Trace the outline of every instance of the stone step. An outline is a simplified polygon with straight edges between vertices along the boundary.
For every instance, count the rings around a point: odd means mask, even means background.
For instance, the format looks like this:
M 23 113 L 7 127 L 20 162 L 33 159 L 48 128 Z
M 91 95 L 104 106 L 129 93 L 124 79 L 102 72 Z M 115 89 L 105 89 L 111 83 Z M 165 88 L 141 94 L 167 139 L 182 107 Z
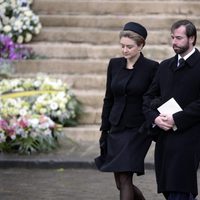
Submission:
M 76 127 L 67 127 L 63 129 L 63 134 L 72 140 L 78 143 L 96 142 L 97 143 L 99 139 L 100 135 L 100 130 L 99 132 L 100 125 L 80 125 Z
M 103 104 L 103 100 L 105 92 L 104 91 L 92 90 L 73 90 L 73 91 L 77 98 L 84 106 L 85 108 L 85 106 L 95 109 L 101 109 Z
M 39 0 L 34 2 L 33 6 L 33 10 L 34 10 L 38 13 L 45 13 L 52 14 L 56 13 L 63 14 L 84 14 L 107 15 L 122 15 L 133 14 L 137 15 L 156 14 L 160 14 L 165 13 L 170 15 L 177 14 L 184 14 L 199 15 L 199 11 L 200 3 L 199 1 L 145 1 L 116 1 L 95 0 L 97 1 L 81 0 L 71 1 L 61 0 L 57 1 L 53 0 Z
M 89 73 L 89 74 L 93 73 L 98 74 L 105 74 L 106 72 L 107 67 L 108 63 L 108 59 L 37 59 L 35 60 L 22 60 L 13 62 L 14 69 L 16 74 L 24 75 L 29 74 L 35 76 L 35 74 L 39 73 L 58 74 L 85 74 Z
M 87 28 L 83 27 L 83 28 L 79 27 L 75 28 L 67 27 L 44 27 L 41 32 L 40 34 L 35 37 L 34 37 L 33 41 L 40 41 L 45 42 L 43 41 L 54 42 L 58 42 L 79 43 L 88 43 L 96 45 L 105 44 L 109 45 L 110 44 L 118 44 L 119 38 L 119 31 L 115 30 L 105 30 L 94 28 Z M 170 40 L 170 30 L 151 30 L 149 31 L 148 32 L 148 37 L 146 41 L 147 46 L 148 45 L 152 45 L 169 44 Z
M 44 27 L 41 32 L 40 34 L 35 37 L 34 37 L 33 41 L 40 42 L 40 41 L 45 42 L 58 42 L 79 43 L 88 43 L 96 45 L 108 44 L 118 44 L 119 40 L 119 31 L 113 30 L 105 30 L 93 28 L 83 28 L 79 27 L 75 28 L 67 27 Z M 152 45 L 169 44 L 171 38 L 170 34 L 170 30 L 149 30 L 148 32 L 148 36 L 146 41 L 146 45 Z M 200 43 L 200 38 L 197 38 L 197 43 Z
M 42 41 L 57 42 L 82 43 L 101 44 L 116 44 L 118 40 L 118 32 L 114 30 L 104 30 L 95 28 L 77 27 L 65 27 L 59 26 L 61 27 L 43 27 L 39 35 L 35 36 L 32 41 Z
M 82 125 L 89 125 L 94 124 L 92 125 L 99 124 L 101 120 L 101 113 L 102 109 L 100 108 L 96 109 L 91 107 L 88 107 L 84 106 L 83 113 L 79 120 L 78 121 L 79 124 Z
M 72 88 L 80 90 L 100 90 L 105 89 L 106 81 L 106 75 L 90 74 L 80 75 L 76 74 L 72 75 L 66 75 L 68 74 L 59 77 L 65 82 L 68 83 Z
M 30 43 L 29 45 L 38 55 L 45 56 L 48 58 L 76 59 L 108 59 L 112 57 L 121 56 L 121 50 L 119 45 L 94 45 L 88 44 L 60 43 L 38 42 L 34 42 L 36 43 Z M 145 46 L 144 50 L 143 48 L 144 55 L 150 58 L 157 60 L 161 60 L 175 54 L 174 53 L 171 47 L 172 46 L 166 45 L 148 45 L 150 46 Z M 51 49 L 51 51 L 48 50 Z
M 141 23 L 149 30 L 169 30 L 172 23 L 177 20 L 180 19 L 188 18 L 189 20 L 193 21 L 196 26 L 199 27 L 200 25 L 199 15 L 197 16 L 193 15 L 189 13 L 188 14 L 176 15 L 168 15 L 163 12 L 163 14 L 157 14 L 147 15 L 143 13 L 140 14 L 142 15 L 131 15 L 130 13 L 126 13 L 126 15 L 118 15 L 120 16 L 112 15 L 61 15 L 57 14 L 57 15 L 40 14 L 40 19 L 44 27 L 51 26 L 49 27 L 55 26 L 70 27 L 75 27 L 96 28 L 106 30 L 116 30 L 118 31 L 122 29 L 122 27 L 126 22 L 131 21 L 135 21 Z M 198 10 L 200 9 L 200 6 L 197 6 Z M 172 9 L 174 6 L 173 4 Z

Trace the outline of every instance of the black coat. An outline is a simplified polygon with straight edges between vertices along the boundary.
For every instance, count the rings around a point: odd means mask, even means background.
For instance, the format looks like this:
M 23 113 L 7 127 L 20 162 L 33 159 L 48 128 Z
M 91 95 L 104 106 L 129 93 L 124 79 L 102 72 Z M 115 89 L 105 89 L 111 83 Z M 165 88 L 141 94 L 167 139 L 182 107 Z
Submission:
M 150 125 L 159 114 L 156 109 L 151 108 L 150 103 L 154 97 L 160 97 L 161 104 L 173 97 L 176 100 L 183 110 L 174 114 L 173 115 L 174 120 L 177 127 L 177 131 L 170 130 L 166 132 L 159 129 L 159 135 L 157 139 L 155 151 L 155 160 L 156 174 L 158 186 L 158 192 L 178 191 L 181 192 L 191 192 L 195 195 L 197 195 L 197 181 L 196 172 L 198 167 L 199 161 L 200 137 L 200 52 L 196 49 L 195 53 L 190 56 L 186 61 L 186 66 L 177 69 L 177 55 L 171 58 L 166 60 L 161 63 L 155 78 L 150 88 L 144 97 L 144 113 Z
M 102 122 L 100 130 L 105 131 L 110 130 L 111 126 L 130 127 L 139 127 L 144 121 L 144 117 L 142 109 L 143 99 L 143 95 L 146 91 L 151 83 L 156 70 L 159 63 L 153 61 L 146 58 L 141 54 L 139 58 L 135 64 L 133 70 L 126 69 L 126 59 L 122 57 L 118 58 L 114 58 L 110 60 L 108 67 L 107 74 L 107 79 L 106 90 L 103 107 L 102 114 Z M 126 73 L 124 70 L 129 70 L 129 73 Z

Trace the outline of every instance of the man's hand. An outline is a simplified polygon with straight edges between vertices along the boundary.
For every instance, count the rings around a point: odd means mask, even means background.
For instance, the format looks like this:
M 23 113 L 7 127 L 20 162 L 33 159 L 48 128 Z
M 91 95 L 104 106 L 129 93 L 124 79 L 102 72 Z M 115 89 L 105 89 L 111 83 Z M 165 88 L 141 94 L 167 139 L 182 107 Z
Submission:
M 160 114 L 155 120 L 154 122 L 157 126 L 166 131 L 170 130 L 175 124 L 174 125 L 174 121 L 172 115 L 170 115 Z

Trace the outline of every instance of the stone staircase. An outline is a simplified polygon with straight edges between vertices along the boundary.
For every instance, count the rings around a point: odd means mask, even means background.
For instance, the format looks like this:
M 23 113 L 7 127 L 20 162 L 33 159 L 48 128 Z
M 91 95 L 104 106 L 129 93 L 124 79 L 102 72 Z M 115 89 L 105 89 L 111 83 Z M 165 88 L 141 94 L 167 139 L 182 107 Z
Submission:
M 49 74 L 54 77 L 58 77 L 70 84 L 70 85 L 80 101 L 84 104 L 84 114 L 80 121 L 80 126 L 73 128 L 67 128 L 68 135 L 72 138 L 75 138 L 80 141 L 85 140 L 92 141 L 98 137 L 98 132 L 106 78 L 106 70 L 108 62 L 111 57 L 120 56 L 120 47 L 118 44 L 118 34 L 124 24 L 129 21 L 136 21 L 143 24 L 147 28 L 149 32 L 146 45 L 143 52 L 146 56 L 159 61 L 173 54 L 170 44 L 170 27 L 173 22 L 177 20 L 186 18 L 192 20 L 197 27 L 200 27 L 200 1 L 184 0 L 170 0 L 166 1 L 158 0 L 133 0 L 131 1 L 125 0 L 35 0 L 33 4 L 32 8 L 40 17 L 43 27 L 41 33 L 27 46 L 31 46 L 37 54 L 44 56 L 44 59 L 22 61 L 15 63 L 16 72 L 15 76 L 35 76 L 36 73 L 41 72 Z

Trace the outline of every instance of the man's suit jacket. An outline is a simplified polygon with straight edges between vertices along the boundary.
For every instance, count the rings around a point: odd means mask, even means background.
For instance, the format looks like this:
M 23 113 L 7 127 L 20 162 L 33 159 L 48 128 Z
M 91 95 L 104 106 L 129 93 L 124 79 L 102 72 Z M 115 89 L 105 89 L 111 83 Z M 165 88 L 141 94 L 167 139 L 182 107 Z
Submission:
M 141 125 L 144 121 L 144 116 L 142 111 L 143 95 L 146 91 L 151 83 L 156 70 L 159 63 L 146 58 L 141 54 L 139 58 L 135 64 L 133 69 L 131 70 L 126 69 L 126 59 L 122 57 L 118 58 L 114 58 L 110 60 L 108 67 L 107 74 L 107 79 L 106 90 L 103 107 L 102 114 L 102 122 L 100 130 L 105 131 L 110 130 L 111 126 L 130 127 L 137 127 Z

